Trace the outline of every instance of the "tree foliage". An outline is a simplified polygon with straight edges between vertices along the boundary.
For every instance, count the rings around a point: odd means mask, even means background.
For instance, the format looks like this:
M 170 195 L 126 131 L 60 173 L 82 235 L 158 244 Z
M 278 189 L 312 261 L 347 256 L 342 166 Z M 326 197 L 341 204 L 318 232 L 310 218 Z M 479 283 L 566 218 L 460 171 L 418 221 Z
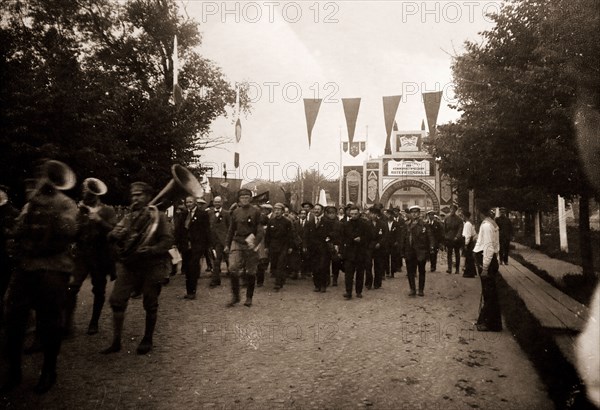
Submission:
M 210 124 L 235 104 L 235 90 L 215 63 L 202 57 L 197 50 L 201 43 L 199 25 L 181 12 L 174 0 L 137 0 L 126 2 L 111 0 L 21 0 L 1 3 L 0 10 L 4 17 L 0 23 L 0 169 L 2 181 L 19 192 L 35 161 L 43 157 L 61 159 L 73 167 L 80 179 L 90 176 L 101 178 L 109 187 L 109 201 L 125 201 L 128 183 L 144 179 L 159 189 L 170 177 L 169 168 L 174 163 L 192 165 L 198 162 L 198 151 L 223 141 L 222 137 L 209 136 Z M 185 101 L 177 107 L 172 100 L 173 62 L 173 39 L 178 36 L 178 53 L 180 61 L 179 83 L 184 91 Z
M 558 194 L 569 197 L 589 192 L 578 158 L 574 122 L 578 91 L 582 86 L 591 89 L 600 87 L 598 67 L 600 52 L 599 8 L 596 0 L 556 1 L 515 0 L 506 4 L 498 14 L 491 16 L 496 24 L 493 28 L 480 34 L 481 42 L 466 42 L 466 53 L 455 58 L 452 66 L 460 120 L 441 126 L 432 151 L 440 160 L 441 170 L 457 180 L 464 187 L 489 196 L 497 195 L 499 202 L 520 210 L 543 210 Z

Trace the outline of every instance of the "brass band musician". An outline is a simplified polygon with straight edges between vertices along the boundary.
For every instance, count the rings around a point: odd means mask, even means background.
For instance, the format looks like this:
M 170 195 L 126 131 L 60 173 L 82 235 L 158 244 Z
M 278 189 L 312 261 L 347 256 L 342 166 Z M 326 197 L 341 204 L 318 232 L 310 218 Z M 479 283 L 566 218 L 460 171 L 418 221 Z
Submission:
M 101 352 L 105 354 L 119 352 L 121 348 L 121 340 L 125 311 L 131 294 L 134 289 L 141 289 L 143 296 L 143 305 L 146 312 L 145 329 L 144 336 L 137 349 L 137 354 L 147 354 L 152 348 L 154 331 L 157 319 L 158 299 L 166 272 L 170 271 L 170 259 L 168 251 L 172 247 L 174 240 L 165 215 L 154 207 L 148 205 L 151 199 L 152 187 L 145 182 L 135 182 L 130 185 L 131 204 L 130 211 L 115 227 L 109 234 L 109 239 L 116 242 L 118 250 L 118 259 L 116 264 L 117 278 L 109 300 L 113 313 L 113 343 L 107 348 Z

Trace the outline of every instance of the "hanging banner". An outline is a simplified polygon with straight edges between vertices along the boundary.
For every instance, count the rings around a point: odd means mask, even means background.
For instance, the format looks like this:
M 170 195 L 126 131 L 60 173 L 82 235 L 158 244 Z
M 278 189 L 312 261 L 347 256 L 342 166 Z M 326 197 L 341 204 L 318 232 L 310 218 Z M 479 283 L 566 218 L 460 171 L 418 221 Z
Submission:
M 239 167 L 239 153 L 236 152 L 234 155 L 234 167 L 237 168 Z
M 343 142 L 343 151 L 346 152 L 348 151 L 348 142 Z
M 401 97 L 401 94 L 396 96 L 384 96 L 383 98 L 384 118 L 386 130 L 386 142 L 384 154 L 389 156 L 391 153 L 391 146 L 390 141 L 392 129 L 395 122 L 394 120 Z
M 307 125 L 308 137 L 309 149 L 311 145 L 311 141 L 312 131 L 318 114 L 322 99 L 304 99 L 304 104 L 306 121 Z
M 242 128 L 240 119 L 238 118 L 235 125 L 235 132 L 236 142 L 238 142 L 239 143 L 241 139 Z
M 172 57 L 173 67 L 173 99 L 176 106 L 179 107 L 183 101 L 183 95 L 182 90 L 178 82 L 179 63 L 178 56 L 178 45 L 177 36 L 174 36 L 174 40 Z
M 366 142 L 362 141 L 364 142 L 360 142 L 360 149 L 363 153 L 366 149 Z
M 421 130 L 424 131 L 426 130 L 425 125 L 425 121 L 423 118 L 421 126 Z
M 361 98 L 342 98 L 343 107 L 345 115 L 347 125 L 348 135 L 348 139 L 351 145 L 352 144 L 354 136 L 356 124 Z
M 350 144 L 350 150 L 349 152 L 351 156 L 356 157 L 360 152 L 360 143 L 358 142 L 353 142 L 351 143 Z
M 438 115 L 442 97 L 442 91 L 437 92 L 424 93 L 422 94 L 423 98 L 427 121 L 429 129 L 429 134 L 431 138 L 435 137 L 437 120 Z

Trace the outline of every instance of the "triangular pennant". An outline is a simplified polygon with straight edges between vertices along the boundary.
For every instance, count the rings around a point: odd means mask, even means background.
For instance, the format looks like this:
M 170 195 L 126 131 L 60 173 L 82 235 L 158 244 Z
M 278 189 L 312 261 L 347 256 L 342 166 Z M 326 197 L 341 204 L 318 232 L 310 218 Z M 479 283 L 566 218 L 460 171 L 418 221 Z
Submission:
M 394 131 L 398 131 L 398 126 L 396 121 L 394 121 L 393 130 Z
M 354 136 L 356 124 L 361 98 L 342 98 L 342 101 L 346 120 L 348 132 L 348 141 L 352 144 Z
M 343 151 L 346 152 L 348 151 L 348 142 L 343 142 Z
M 310 148 L 311 142 L 312 131 L 318 114 L 322 99 L 304 99 L 304 104 L 308 135 L 309 148 Z
M 366 149 L 366 142 L 364 141 L 362 142 L 360 142 L 360 149 L 363 153 Z
M 442 91 L 437 92 L 423 93 L 423 98 L 427 121 L 429 129 L 429 133 L 430 137 L 435 137 L 437 120 L 438 115 L 442 97 Z
M 384 96 L 383 98 L 384 118 L 386 130 L 386 142 L 384 154 L 388 155 L 391 154 L 391 145 L 390 141 L 394 120 L 401 97 L 401 94 L 396 96 Z
M 239 167 L 239 153 L 235 152 L 234 157 L 234 167 L 237 168 Z
M 421 130 L 424 131 L 426 130 L 425 125 L 425 121 L 423 118 L 421 126 Z

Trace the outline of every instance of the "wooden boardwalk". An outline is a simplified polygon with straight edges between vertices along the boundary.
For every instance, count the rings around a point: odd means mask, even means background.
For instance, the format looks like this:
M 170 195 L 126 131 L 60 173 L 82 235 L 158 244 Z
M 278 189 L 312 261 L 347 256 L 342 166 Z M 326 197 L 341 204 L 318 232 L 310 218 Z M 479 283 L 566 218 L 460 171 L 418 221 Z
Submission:
M 556 343 L 568 360 L 574 364 L 573 348 L 576 335 L 582 330 L 588 316 L 588 308 L 562 292 L 511 258 L 509 265 L 500 265 L 500 273 L 509 286 L 516 291 L 534 317 L 540 322 L 541 326 L 553 331 Z

